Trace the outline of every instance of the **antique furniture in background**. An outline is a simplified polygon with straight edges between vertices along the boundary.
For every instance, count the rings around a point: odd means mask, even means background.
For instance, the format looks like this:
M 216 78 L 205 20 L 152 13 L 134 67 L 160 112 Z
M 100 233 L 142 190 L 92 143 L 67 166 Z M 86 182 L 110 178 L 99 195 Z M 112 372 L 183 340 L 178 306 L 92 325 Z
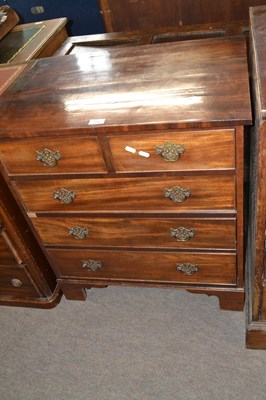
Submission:
M 59 18 L 57 19 L 19 25 L 13 28 L 0 42 L 0 63 L 19 63 L 33 59 L 52 56 L 58 48 L 67 38 L 66 26 L 67 20 L 66 18 Z
M 0 176 L 0 305 L 25 306 L 31 307 L 48 308 L 54 307 L 61 298 L 61 293 L 58 288 L 54 274 L 48 262 L 30 229 L 28 224 L 13 197 L 2 176 Z M 3 93 L 16 77 L 22 72 L 26 65 L 20 64 L 21 65 L 5 66 L 0 67 L 0 94 Z M 20 151 L 19 146 L 16 151 Z
M 8 6 L 0 6 L 0 40 L 19 22 L 19 18 L 16 12 Z
M 158 28 L 152 31 L 144 33 L 140 31 L 128 32 L 117 32 L 93 35 L 76 36 L 68 37 L 54 55 L 62 55 L 86 53 L 95 47 L 100 48 L 119 46 L 131 46 L 171 42 L 189 40 L 228 36 L 241 35 L 247 36 L 248 32 L 248 21 L 239 21 L 237 22 L 229 22 L 225 25 L 224 23 L 202 24 L 202 25 L 185 26 L 173 28 Z
M 238 0 L 234 1 L 230 0 L 169 0 L 167 1 L 161 0 L 99 0 L 99 4 L 105 27 L 107 32 L 132 31 L 136 30 L 147 31 L 152 31 L 160 28 L 179 27 L 189 25 L 221 23 L 225 26 L 232 21 L 248 20 L 248 10 L 250 6 L 263 5 L 266 0 Z
M 250 19 L 251 23 L 250 34 L 250 41 L 251 57 L 250 61 L 252 80 L 253 100 L 255 124 L 251 137 L 251 163 L 250 186 L 250 202 L 249 231 L 247 257 L 246 277 L 247 295 L 247 347 L 252 348 L 262 348 L 266 349 L 266 242 L 265 232 L 266 228 L 266 80 L 265 76 L 266 68 L 266 6 L 261 7 L 255 7 L 250 10 Z
M 67 299 L 85 300 L 87 288 L 114 285 L 138 285 L 179 288 L 219 296 L 221 308 L 236 310 L 242 309 L 244 300 L 243 267 L 243 126 L 251 123 L 251 114 L 245 44 L 245 39 L 217 38 L 202 40 L 100 50 L 77 56 L 57 57 L 31 62 L 2 96 L 0 128 L 0 153 L 2 174 L 49 259 L 56 273 L 58 282 Z

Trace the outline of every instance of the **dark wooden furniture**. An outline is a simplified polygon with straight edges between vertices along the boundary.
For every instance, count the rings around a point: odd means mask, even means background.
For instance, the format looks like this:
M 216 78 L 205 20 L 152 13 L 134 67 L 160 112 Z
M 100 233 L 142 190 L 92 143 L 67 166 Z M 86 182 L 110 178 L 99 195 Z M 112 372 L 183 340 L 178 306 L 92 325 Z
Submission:
M 54 307 L 61 298 L 61 294 L 57 286 L 55 276 L 48 262 L 22 214 L 2 176 L 0 176 L 0 305 L 25 306 L 31 307 L 48 308 Z M 3 93 L 12 82 L 23 70 L 27 64 L 0 68 L 0 94 Z
M 86 298 L 86 288 L 114 285 L 138 285 L 179 288 L 219 297 L 222 309 L 242 310 L 244 298 L 243 275 L 243 126 L 251 123 L 251 117 L 245 40 L 222 38 L 101 50 L 78 56 L 55 57 L 31 63 L 2 96 L 0 107 L 0 153 L 2 173 L 49 259 L 57 275 L 58 282 L 67 298 L 81 300 Z
M 20 63 L 33 59 L 52 56 L 58 48 L 67 38 L 66 26 L 67 20 L 66 18 L 59 18 L 57 19 L 19 25 L 13 28 L 0 42 L 0 63 Z
M 92 49 L 100 48 L 132 46 L 180 41 L 227 36 L 242 35 L 246 36 L 248 33 L 248 21 L 239 21 L 239 22 L 220 23 L 207 24 L 169 28 L 157 28 L 156 30 L 143 32 L 139 31 L 127 32 L 116 32 L 92 35 L 76 36 L 68 37 L 62 45 L 58 49 L 54 55 L 65 55 L 86 53 Z
M 252 8 L 250 12 L 251 25 L 250 40 L 251 57 L 250 61 L 252 76 L 253 99 L 255 118 L 255 126 L 251 136 L 251 163 L 250 186 L 250 207 L 248 248 L 247 257 L 247 312 L 248 316 L 247 321 L 247 347 L 252 348 L 262 348 L 266 349 L 266 248 L 265 234 L 266 226 L 266 105 L 266 80 L 265 76 L 266 68 L 266 51 L 265 47 L 266 37 L 266 6 Z
M 6 5 L 4 6 L 0 6 L 0 40 L 19 22 L 19 18 L 16 12 L 8 6 Z
M 162 0 L 99 0 L 99 4 L 105 27 L 107 32 L 132 31 L 136 30 L 147 31 L 152 31 L 159 28 L 182 27 L 186 25 L 211 24 L 219 22 L 226 26 L 228 22 L 244 20 L 248 20 L 248 10 L 250 6 L 262 5 L 266 2 L 263 0 L 238 0 L 234 1 L 230 0 L 170 0 L 166 1 Z

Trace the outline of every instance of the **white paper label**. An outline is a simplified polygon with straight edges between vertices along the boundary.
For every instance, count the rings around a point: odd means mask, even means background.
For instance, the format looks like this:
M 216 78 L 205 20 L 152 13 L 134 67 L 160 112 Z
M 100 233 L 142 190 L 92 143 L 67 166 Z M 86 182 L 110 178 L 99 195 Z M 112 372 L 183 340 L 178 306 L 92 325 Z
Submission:
M 139 155 L 144 157 L 149 158 L 150 156 L 150 154 L 146 152 L 142 151 L 139 151 Z
M 134 154 L 135 152 L 136 154 L 136 149 L 129 146 L 126 146 L 125 149 L 127 151 Z
M 88 123 L 88 125 L 100 125 L 105 123 L 105 119 L 91 119 Z

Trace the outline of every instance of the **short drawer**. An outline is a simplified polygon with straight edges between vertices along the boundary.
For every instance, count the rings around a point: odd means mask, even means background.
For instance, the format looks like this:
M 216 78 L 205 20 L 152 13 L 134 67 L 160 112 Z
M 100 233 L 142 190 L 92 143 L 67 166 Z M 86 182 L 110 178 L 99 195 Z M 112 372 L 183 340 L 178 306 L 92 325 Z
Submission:
M 164 252 L 145 252 L 121 251 L 73 250 L 67 249 L 61 250 L 49 249 L 48 252 L 54 265 L 59 277 L 85 278 L 101 280 L 123 281 L 154 282 L 189 284 L 197 284 L 232 285 L 236 284 L 236 256 L 233 254 L 216 254 Z
M 12 181 L 28 212 L 73 212 L 77 211 L 98 212 L 110 211 L 115 212 L 133 212 L 145 210 L 152 212 L 177 212 L 201 210 L 235 210 L 235 183 L 234 176 L 194 176 L 159 178 L 158 177 L 136 178 L 92 179 L 44 180 Z
M 236 249 L 236 228 L 235 219 L 221 219 L 173 218 L 92 218 L 48 218 L 43 217 L 31 219 L 43 242 L 46 246 L 53 245 L 68 246 L 91 247 L 119 247 L 152 248 L 195 249 Z
M 108 139 L 116 170 L 119 172 L 164 171 L 183 171 L 231 169 L 235 169 L 235 131 L 232 129 L 224 130 L 200 131 L 190 131 L 174 133 L 165 133 L 119 136 L 109 136 Z
M 27 297 L 39 297 L 39 295 L 25 271 L 22 267 L 12 266 L 0 266 L 0 296 Z
M 0 157 L 10 176 L 15 175 L 59 174 L 72 173 L 106 173 L 106 169 L 98 141 L 96 137 L 85 138 L 69 138 L 65 137 L 60 139 L 39 139 L 35 140 L 31 139 L 9 141 L 0 143 Z

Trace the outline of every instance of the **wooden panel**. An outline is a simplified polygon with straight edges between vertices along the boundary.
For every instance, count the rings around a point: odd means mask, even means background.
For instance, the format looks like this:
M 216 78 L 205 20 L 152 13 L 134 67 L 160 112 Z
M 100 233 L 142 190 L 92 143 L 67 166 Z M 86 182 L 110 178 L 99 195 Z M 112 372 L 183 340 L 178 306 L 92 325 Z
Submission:
M 135 32 L 115 32 L 91 35 L 72 36 L 67 38 L 61 46 L 56 52 L 55 55 L 62 55 L 87 53 L 98 48 L 128 46 L 159 43 L 173 42 L 177 41 L 201 39 L 207 38 L 228 36 L 248 34 L 249 21 L 245 20 L 246 21 L 236 21 L 224 23 L 220 22 L 196 25 L 187 25 L 180 27 L 176 26 L 174 27 L 160 28 L 147 32 L 133 31 Z
M 165 1 L 161 0 L 99 0 L 99 2 L 107 32 L 118 31 L 127 31 L 139 29 L 144 31 L 161 27 L 200 24 L 224 21 L 231 21 L 244 19 L 248 19 L 248 8 L 252 5 L 260 5 L 264 4 L 264 0 L 239 0 L 235 1 L 229 0 L 219 0 L 215 1 L 211 0 L 168 0 L 166 5 Z
M 15 266 L 4 267 L 0 265 L 0 296 L 28 297 L 40 297 L 39 293 L 37 292 L 29 278 L 23 269 Z M 15 287 L 17 286 L 12 285 L 12 281 L 13 279 L 21 281 L 21 286 Z
M 236 234 L 235 219 L 226 220 L 224 219 L 207 219 L 179 218 L 175 219 L 167 218 L 102 218 L 71 218 L 33 218 L 32 221 L 40 236 L 44 244 L 49 245 L 104 247 L 127 247 L 172 248 L 181 249 L 189 248 L 236 249 Z M 184 241 L 178 241 L 176 237 L 171 234 L 171 230 L 183 227 L 193 232 L 194 236 Z M 69 228 L 80 227 L 88 229 L 88 236 L 83 239 L 77 239 L 69 234 Z
M 123 136 L 112 136 L 108 137 L 109 143 L 117 172 L 146 171 L 174 171 L 197 170 L 220 169 L 235 169 L 235 149 L 234 130 L 218 130 L 216 131 L 190 131 L 174 133 L 147 134 Z M 168 141 L 177 145 L 181 145 L 184 149 L 184 153 L 180 154 L 180 158 L 174 162 L 168 162 L 162 156 L 157 154 L 157 146 L 164 146 Z M 144 152 L 146 156 L 142 156 L 140 152 Z M 135 149 L 135 153 L 131 152 Z
M 0 236 L 0 266 L 13 265 L 14 265 L 15 261 L 10 250 L 7 245 L 6 242 L 2 236 Z
M 35 175 L 42 174 L 47 175 L 52 174 L 73 173 L 77 172 L 84 173 L 105 173 L 106 169 L 98 142 L 96 137 L 83 137 L 81 138 L 65 138 L 64 140 L 47 138 L 42 140 L 30 140 L 6 142 L 0 143 L 0 153 L 1 159 L 8 171 L 9 175 L 19 175 L 28 174 Z M 60 158 L 54 167 L 49 167 L 36 159 L 37 154 L 42 152 L 45 148 L 55 152 L 59 152 Z
M 145 210 L 155 212 L 177 212 L 203 210 L 235 210 L 235 184 L 233 176 L 196 176 L 188 177 L 168 177 L 163 179 L 158 177 L 134 178 L 96 179 L 55 180 L 49 181 L 45 180 L 17 181 L 13 182 L 28 211 L 35 212 L 47 212 L 51 211 L 64 212 L 73 212 L 77 211 L 98 212 L 110 211 L 115 212 L 135 212 Z M 189 190 L 192 195 L 182 202 L 175 202 L 170 199 L 165 197 L 165 189 L 171 189 L 177 186 Z M 61 188 L 74 192 L 76 196 L 71 205 L 66 205 L 53 198 L 54 192 L 58 192 Z
M 266 114 L 265 99 L 266 101 L 266 81 L 265 77 L 266 65 L 266 51 L 265 53 L 266 27 L 265 21 L 266 15 L 266 6 L 262 7 L 255 7 L 250 10 L 250 63 L 251 85 L 253 100 L 254 118 L 255 126 L 251 133 L 249 146 L 251 163 L 250 164 L 249 211 L 248 239 L 246 273 L 247 300 L 246 304 L 247 314 L 247 323 L 246 327 L 247 339 L 247 346 L 250 348 L 265 348 L 266 326 L 266 304 L 265 277 L 266 265 L 265 242 L 266 218 L 266 126 L 265 122 Z
M 1 117 L 0 122 L 1 138 L 8 136 L 15 137 L 46 135 L 48 131 L 55 136 L 71 130 L 88 129 L 88 122 L 92 132 L 117 132 L 118 126 L 125 132 L 143 128 L 151 130 L 156 126 L 160 129 L 195 128 L 210 128 L 247 123 L 251 123 L 251 113 L 245 42 L 241 39 L 227 39 L 221 38 L 142 46 L 136 46 L 92 52 L 87 55 L 76 57 L 65 57 L 62 65 L 62 57 L 52 57 L 36 62 L 16 80 L 16 85 L 10 86 L 2 97 L 0 108 Z
M 93 51 L 99 48 L 101 49 L 107 47 L 107 48 L 111 46 L 114 47 L 132 46 L 151 43 L 153 35 L 149 34 L 145 35 L 138 32 L 129 32 L 131 33 L 123 32 L 106 34 L 85 35 L 77 36 L 72 36 L 66 39 L 59 49 L 56 51 L 55 55 L 79 54 L 83 53 L 87 53 L 92 50 Z
M 235 255 L 231 254 L 205 254 L 154 252 L 126 252 L 106 251 L 80 250 L 54 250 L 50 249 L 48 252 L 55 266 L 59 273 L 60 277 L 74 277 L 94 279 L 102 279 L 136 281 L 153 281 L 193 284 L 220 284 L 234 285 L 236 280 L 235 271 Z M 199 270 L 192 275 L 188 275 L 176 270 L 176 264 L 191 263 L 197 265 Z M 90 271 L 82 266 L 84 260 L 90 260 L 99 261 L 103 264 L 103 268 L 95 272 Z

